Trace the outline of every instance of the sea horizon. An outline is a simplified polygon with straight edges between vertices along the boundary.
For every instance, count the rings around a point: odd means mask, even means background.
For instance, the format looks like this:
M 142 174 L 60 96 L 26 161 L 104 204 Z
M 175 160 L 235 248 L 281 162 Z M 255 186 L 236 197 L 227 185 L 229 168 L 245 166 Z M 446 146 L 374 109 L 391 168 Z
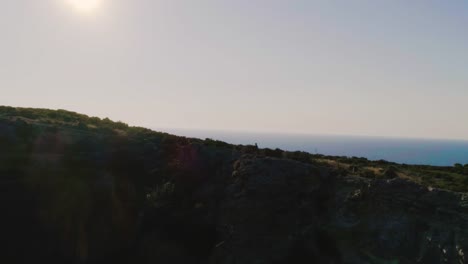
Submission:
M 304 151 L 313 154 L 318 154 L 334 156 L 358 157 L 362 157 L 372 160 L 384 160 L 403 164 L 416 165 L 451 166 L 457 163 L 464 164 L 468 164 L 468 140 L 456 139 L 406 138 L 379 136 L 345 135 L 321 134 L 291 133 L 265 132 L 239 131 L 216 130 L 173 128 L 151 128 L 157 131 L 165 132 L 180 136 L 204 139 L 208 138 L 223 141 L 231 144 L 250 145 L 256 144 L 261 148 L 269 148 L 273 149 L 277 148 L 288 151 Z

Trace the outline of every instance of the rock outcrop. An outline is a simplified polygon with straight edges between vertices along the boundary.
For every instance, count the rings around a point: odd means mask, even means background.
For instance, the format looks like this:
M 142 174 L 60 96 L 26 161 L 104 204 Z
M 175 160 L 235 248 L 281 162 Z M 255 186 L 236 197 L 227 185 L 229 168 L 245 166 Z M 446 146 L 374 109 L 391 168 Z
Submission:
M 216 245 L 210 263 L 466 263 L 465 256 L 468 245 L 466 194 L 427 188 L 398 178 L 387 180 L 371 180 L 358 177 L 339 177 L 327 171 L 313 166 L 291 161 L 266 158 L 243 157 L 235 163 L 232 177 L 229 181 L 219 218 L 220 225 L 225 227 L 220 242 Z
M 380 179 L 376 174 L 368 178 L 349 175 L 364 168 L 353 163 L 348 170 L 318 162 L 307 153 L 286 153 L 279 150 L 261 151 L 255 146 L 234 146 L 223 142 L 182 138 L 142 129 L 119 126 L 119 132 L 115 133 L 115 124 L 106 122 L 104 127 L 98 128 L 40 122 L 35 119 L 14 119 L 0 120 L 0 221 L 0 263 L 126 263 L 263 264 L 310 263 L 336 264 L 341 263 L 436 263 L 459 264 L 468 263 L 468 194 L 432 188 L 401 178 L 401 171 L 389 170 Z M 439 167 L 435 175 L 446 175 Z
M 338 263 L 339 256 L 329 236 L 320 230 L 320 225 L 327 221 L 328 214 L 326 205 L 333 199 L 333 180 L 327 172 L 313 166 L 293 161 L 268 158 L 244 157 L 234 163 L 234 171 L 225 192 L 226 196 L 221 203 L 219 222 L 224 229 L 220 237 L 220 241 L 215 247 L 211 263 L 298 263 L 304 261 L 317 261 L 321 263 L 332 262 Z

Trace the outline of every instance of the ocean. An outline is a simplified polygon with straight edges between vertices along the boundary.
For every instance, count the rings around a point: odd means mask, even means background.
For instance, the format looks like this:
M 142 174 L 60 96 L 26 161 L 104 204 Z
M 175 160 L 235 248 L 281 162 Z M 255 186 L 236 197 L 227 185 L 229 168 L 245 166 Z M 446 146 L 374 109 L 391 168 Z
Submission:
M 315 154 L 319 154 L 339 156 L 358 157 L 364 157 L 370 160 L 385 160 L 405 164 L 414 164 L 440 166 L 452 166 L 456 163 L 468 164 L 468 141 L 454 140 L 440 140 L 372 137 L 354 136 L 318 135 L 285 134 L 263 133 L 235 132 L 200 130 L 170 129 L 166 129 L 162 131 L 181 136 L 192 137 L 204 139 L 209 138 L 223 141 L 234 144 L 257 144 L 261 148 L 278 148 L 290 151 L 304 151 Z

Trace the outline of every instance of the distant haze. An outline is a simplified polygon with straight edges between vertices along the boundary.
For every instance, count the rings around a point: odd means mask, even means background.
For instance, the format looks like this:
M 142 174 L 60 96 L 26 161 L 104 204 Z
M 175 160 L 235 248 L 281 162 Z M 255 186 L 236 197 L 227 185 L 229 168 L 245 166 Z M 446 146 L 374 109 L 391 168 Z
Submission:
M 262 131 L 286 133 L 337 134 L 403 137 L 468 139 L 468 1 L 402 0 L 389 1 L 233 0 L 94 0 L 86 4 L 73 4 L 68 0 L 0 0 L 0 105 L 52 108 L 61 108 L 149 127 Z

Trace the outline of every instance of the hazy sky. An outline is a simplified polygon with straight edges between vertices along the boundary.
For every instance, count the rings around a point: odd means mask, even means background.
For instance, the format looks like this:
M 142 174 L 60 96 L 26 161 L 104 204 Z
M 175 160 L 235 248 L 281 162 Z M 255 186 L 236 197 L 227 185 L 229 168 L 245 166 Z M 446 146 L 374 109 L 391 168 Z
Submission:
M 142 126 L 282 132 L 320 133 L 390 136 L 401 137 L 468 138 L 468 1 L 394 0 L 316 1 L 270 0 L 101 0 L 98 8 L 87 11 L 74 7 L 70 0 L 0 0 L 0 105 L 67 109 Z

